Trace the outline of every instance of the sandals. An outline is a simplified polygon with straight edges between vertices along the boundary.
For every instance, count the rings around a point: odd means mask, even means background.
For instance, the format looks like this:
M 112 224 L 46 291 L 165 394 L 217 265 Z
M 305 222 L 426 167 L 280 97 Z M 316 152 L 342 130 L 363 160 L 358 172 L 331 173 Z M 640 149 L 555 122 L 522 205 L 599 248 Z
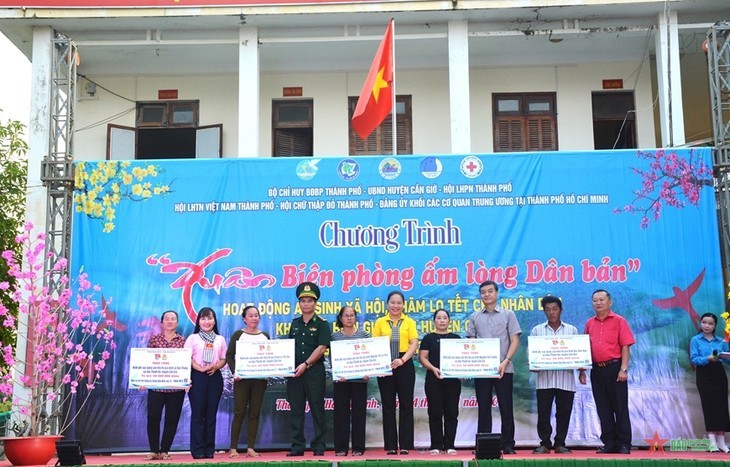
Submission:
M 172 456 L 168 453 L 160 453 L 158 458 L 161 460 L 171 460 L 172 458 Z
M 257 458 L 255 457 L 260 457 L 261 455 L 253 449 L 247 449 L 247 456 L 250 457 Z
M 239 457 L 239 455 L 237 451 L 233 449 L 232 448 L 229 452 L 228 457 L 231 458 L 235 458 Z
M 157 460 L 160 459 L 160 455 L 157 453 L 149 453 L 145 455 L 145 460 L 149 461 L 153 460 Z

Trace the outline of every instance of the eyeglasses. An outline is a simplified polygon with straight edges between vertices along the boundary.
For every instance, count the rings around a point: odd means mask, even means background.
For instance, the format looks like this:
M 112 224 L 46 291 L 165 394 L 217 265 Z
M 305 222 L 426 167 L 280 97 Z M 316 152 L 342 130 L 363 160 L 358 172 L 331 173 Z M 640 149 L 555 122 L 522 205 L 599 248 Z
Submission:
M 343 313 L 342 318 L 354 318 L 357 316 L 354 314 L 344 314 Z

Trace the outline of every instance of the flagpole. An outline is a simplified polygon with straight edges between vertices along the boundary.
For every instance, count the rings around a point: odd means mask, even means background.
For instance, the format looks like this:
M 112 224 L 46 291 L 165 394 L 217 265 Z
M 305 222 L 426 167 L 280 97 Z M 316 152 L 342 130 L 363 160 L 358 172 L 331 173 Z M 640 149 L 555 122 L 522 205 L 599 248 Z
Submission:
M 391 18 L 391 22 L 393 26 L 392 33 L 391 49 L 392 65 L 392 71 L 393 75 L 392 82 L 392 108 L 391 112 L 392 120 L 392 143 L 393 155 L 397 157 L 397 122 L 396 93 L 396 77 L 395 54 L 395 31 L 394 18 Z

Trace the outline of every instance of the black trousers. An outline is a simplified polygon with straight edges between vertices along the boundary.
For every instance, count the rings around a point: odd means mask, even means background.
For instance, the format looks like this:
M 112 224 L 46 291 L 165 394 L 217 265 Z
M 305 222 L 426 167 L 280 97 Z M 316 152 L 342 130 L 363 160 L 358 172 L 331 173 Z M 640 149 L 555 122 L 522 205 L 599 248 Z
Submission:
M 192 384 L 188 394 L 191 411 L 190 442 L 191 455 L 195 458 L 212 457 L 215 451 L 216 431 L 216 415 L 223 389 L 223 379 L 220 370 L 211 375 L 193 369 L 191 373 Z
M 719 362 L 713 362 L 706 365 L 696 367 L 696 383 L 700 397 L 705 423 L 705 427 L 707 432 L 721 431 L 725 432 L 730 431 L 730 413 L 728 410 L 727 393 L 728 395 L 728 381 L 723 364 Z
M 366 428 L 366 404 L 368 384 L 363 382 L 351 382 L 335 382 L 333 395 L 334 399 L 334 448 L 336 452 L 344 452 L 348 451 L 350 436 L 352 436 L 352 450 L 364 452 L 365 448 Z
M 459 379 L 455 378 L 437 379 L 430 370 L 426 375 L 424 387 L 428 403 L 428 413 L 431 444 L 430 449 L 446 450 L 455 448 L 455 440 L 458 424 L 459 405 L 461 390 L 461 383 Z
M 604 367 L 593 366 L 590 376 L 593 394 L 601 427 L 601 439 L 607 449 L 611 450 L 626 447 L 630 449 L 631 445 L 631 426 L 629 413 L 628 392 L 628 382 L 617 382 L 618 373 L 620 369 L 620 361 Z
M 540 444 L 548 449 L 560 447 L 564 447 L 569 427 L 575 392 L 553 388 L 536 390 L 537 406 L 538 415 L 537 428 L 538 435 L 541 441 Z M 552 428 L 551 423 L 551 414 L 553 402 L 555 400 L 556 414 L 556 430 L 554 443 L 551 443 Z
M 147 400 L 147 430 L 150 449 L 151 453 L 168 453 L 172 445 L 178 425 L 183 405 L 185 393 L 184 391 L 164 392 L 149 390 Z M 165 418 L 161 441 L 160 439 L 160 425 L 162 418 L 163 408 L 165 412 Z
M 503 378 L 477 378 L 474 380 L 475 390 L 478 406 L 478 433 L 492 433 L 492 391 L 496 392 L 500 412 L 501 422 L 502 449 L 510 448 L 514 450 L 515 442 L 514 437 L 515 433 L 515 429 L 513 409 L 513 373 L 504 373 Z
M 411 358 L 403 365 L 395 369 L 392 376 L 378 377 L 378 384 L 381 396 L 384 449 L 388 451 L 397 449 L 410 450 L 414 449 L 414 418 L 413 403 L 415 379 L 415 369 Z M 396 395 L 398 399 L 399 421 L 396 425 Z

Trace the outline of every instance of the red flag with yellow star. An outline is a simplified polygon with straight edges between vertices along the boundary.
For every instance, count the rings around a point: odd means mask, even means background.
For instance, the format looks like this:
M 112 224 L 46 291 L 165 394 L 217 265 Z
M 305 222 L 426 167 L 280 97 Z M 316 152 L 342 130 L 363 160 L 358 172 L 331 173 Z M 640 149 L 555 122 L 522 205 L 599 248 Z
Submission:
M 352 117 L 352 126 L 362 140 L 366 139 L 374 129 L 379 126 L 392 110 L 393 61 L 393 36 L 394 22 L 392 18 L 375 56 L 365 83 L 358 100 L 357 105 Z

